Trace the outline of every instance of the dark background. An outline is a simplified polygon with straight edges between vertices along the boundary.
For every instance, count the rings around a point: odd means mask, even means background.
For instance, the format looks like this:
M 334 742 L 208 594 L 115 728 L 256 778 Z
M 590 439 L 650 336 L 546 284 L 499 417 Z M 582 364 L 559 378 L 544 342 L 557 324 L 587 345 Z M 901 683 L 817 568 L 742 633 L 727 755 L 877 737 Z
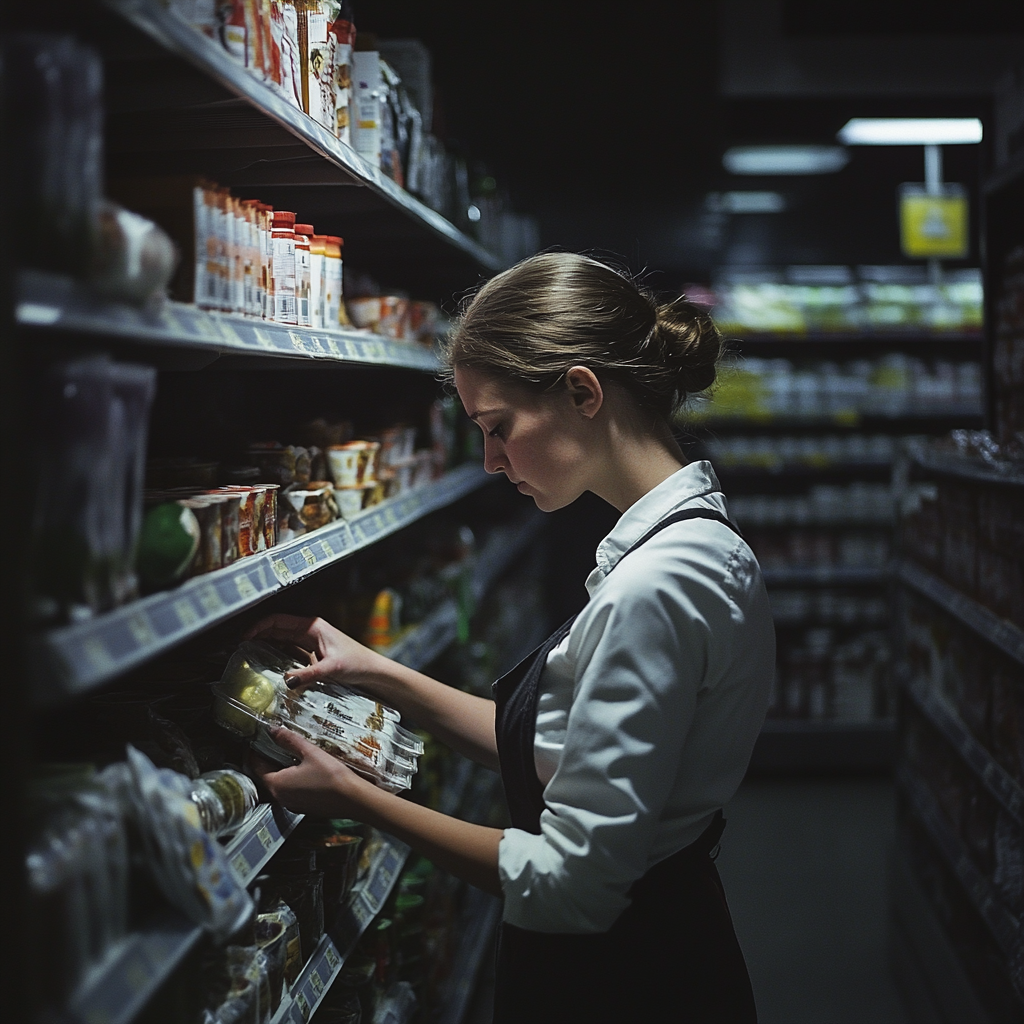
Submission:
M 921 147 L 856 147 L 845 170 L 826 176 L 770 178 L 729 176 L 722 168 L 721 155 L 729 145 L 763 142 L 834 143 L 836 131 L 852 116 L 977 116 L 991 120 L 990 95 L 724 98 L 719 93 L 720 32 L 717 3 L 635 1 L 629 5 L 573 0 L 487 5 L 458 0 L 441 5 L 411 5 L 401 0 L 356 1 L 356 28 L 388 38 L 416 37 L 432 49 L 445 137 L 485 164 L 508 192 L 516 209 L 539 217 L 542 245 L 617 254 L 635 271 L 648 270 L 663 287 L 710 279 L 716 266 L 901 262 L 896 211 L 898 183 L 924 180 Z M 911 0 L 783 0 L 781 16 L 782 35 L 805 38 L 906 36 L 917 33 L 958 37 L 1024 32 L 1024 5 L 996 0 L 942 5 Z M 704 203 L 709 190 L 773 189 L 784 193 L 789 208 L 781 215 L 731 215 L 709 212 Z M 975 199 L 990 158 L 988 144 L 944 148 L 946 180 L 966 184 Z M 978 262 L 976 225 L 969 265 Z

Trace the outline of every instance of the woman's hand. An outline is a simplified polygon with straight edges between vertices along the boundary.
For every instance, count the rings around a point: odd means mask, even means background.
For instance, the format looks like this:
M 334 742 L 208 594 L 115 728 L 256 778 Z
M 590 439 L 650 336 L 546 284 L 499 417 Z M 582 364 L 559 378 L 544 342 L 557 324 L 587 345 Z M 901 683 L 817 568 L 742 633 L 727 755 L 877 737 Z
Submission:
M 370 783 L 359 776 L 338 759 L 328 754 L 302 737 L 284 727 L 271 730 L 271 736 L 278 745 L 301 760 L 298 765 L 283 768 L 255 754 L 251 755 L 251 765 L 274 799 L 293 812 L 324 817 L 356 817 L 361 809 L 360 797 Z
M 276 614 L 263 619 L 245 633 L 244 639 L 280 640 L 293 644 L 309 652 L 312 664 L 289 672 L 287 678 L 290 685 L 300 690 L 317 681 L 333 681 L 351 686 L 365 686 L 388 665 L 387 659 L 354 640 L 321 618 L 307 618 L 282 614 Z

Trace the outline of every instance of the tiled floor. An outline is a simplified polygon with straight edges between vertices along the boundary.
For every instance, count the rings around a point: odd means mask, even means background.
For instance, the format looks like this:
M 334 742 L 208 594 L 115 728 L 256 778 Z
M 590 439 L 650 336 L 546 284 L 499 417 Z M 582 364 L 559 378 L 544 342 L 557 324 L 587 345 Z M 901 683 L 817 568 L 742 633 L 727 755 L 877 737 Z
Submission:
M 893 788 L 884 780 L 749 780 L 726 809 L 728 822 L 718 863 L 753 983 L 761 1024 L 906 1024 L 907 1020 L 887 966 L 886 856 L 893 839 Z M 486 967 L 465 1024 L 487 1024 L 493 995 L 491 974 Z

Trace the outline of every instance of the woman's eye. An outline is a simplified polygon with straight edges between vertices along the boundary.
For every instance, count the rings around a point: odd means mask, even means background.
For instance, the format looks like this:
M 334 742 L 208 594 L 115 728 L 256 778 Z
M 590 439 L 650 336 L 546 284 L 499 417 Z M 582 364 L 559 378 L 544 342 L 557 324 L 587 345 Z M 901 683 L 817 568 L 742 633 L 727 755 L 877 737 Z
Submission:
M 503 425 L 499 424 L 489 431 L 488 434 L 490 437 L 499 438 L 499 440 L 502 436 L 503 430 Z

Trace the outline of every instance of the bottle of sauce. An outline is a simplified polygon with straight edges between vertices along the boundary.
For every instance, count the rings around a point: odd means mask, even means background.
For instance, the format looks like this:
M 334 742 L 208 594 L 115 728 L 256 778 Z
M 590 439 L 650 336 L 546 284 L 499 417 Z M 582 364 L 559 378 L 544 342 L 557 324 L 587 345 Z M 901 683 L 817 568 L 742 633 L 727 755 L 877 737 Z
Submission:
M 274 321 L 284 324 L 298 325 L 296 298 L 296 278 L 295 213 L 287 211 L 274 211 L 273 216 L 272 246 L 274 293 Z
M 324 313 L 325 327 L 350 326 L 342 298 L 343 269 L 342 260 L 343 239 L 338 236 L 326 236 L 324 278 L 325 282 L 324 305 Z
M 310 311 L 311 285 L 311 239 L 314 234 L 313 224 L 294 224 L 295 244 L 295 258 L 296 298 L 298 326 L 308 327 L 312 326 Z
M 324 316 L 325 270 L 327 236 L 313 234 L 310 239 L 310 326 L 316 329 L 327 326 Z

